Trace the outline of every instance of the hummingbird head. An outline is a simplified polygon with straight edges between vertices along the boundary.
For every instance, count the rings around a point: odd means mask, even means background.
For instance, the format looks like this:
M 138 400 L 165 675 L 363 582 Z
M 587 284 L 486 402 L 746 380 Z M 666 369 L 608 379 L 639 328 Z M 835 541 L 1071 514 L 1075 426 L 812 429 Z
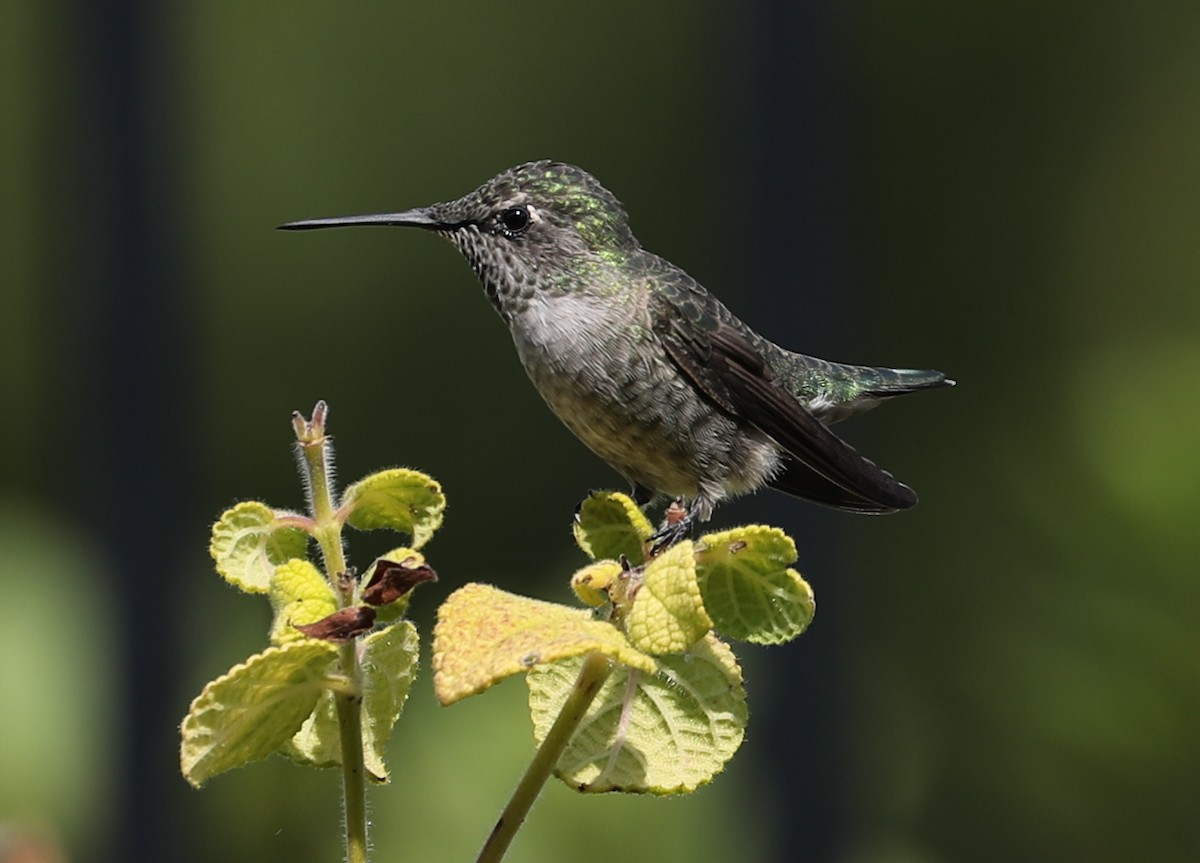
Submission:
M 402 212 L 297 221 L 279 226 L 284 229 L 295 230 L 364 225 L 406 226 L 428 229 L 447 237 L 471 263 L 493 304 L 508 319 L 512 305 L 541 290 L 568 290 L 578 282 L 569 276 L 636 250 L 639 246 L 628 226 L 627 215 L 619 201 L 592 176 L 574 165 L 544 160 L 526 163 L 504 171 L 459 199 Z

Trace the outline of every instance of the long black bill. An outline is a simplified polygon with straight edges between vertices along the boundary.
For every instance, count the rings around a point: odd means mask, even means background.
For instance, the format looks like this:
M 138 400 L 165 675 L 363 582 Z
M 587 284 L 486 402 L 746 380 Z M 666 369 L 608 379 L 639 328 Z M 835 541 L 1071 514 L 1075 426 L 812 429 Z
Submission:
M 445 224 L 430 217 L 425 209 L 414 209 L 397 213 L 361 215 L 303 220 L 286 223 L 277 227 L 283 230 L 304 230 L 337 227 L 370 225 L 416 227 L 430 229 L 446 228 Z

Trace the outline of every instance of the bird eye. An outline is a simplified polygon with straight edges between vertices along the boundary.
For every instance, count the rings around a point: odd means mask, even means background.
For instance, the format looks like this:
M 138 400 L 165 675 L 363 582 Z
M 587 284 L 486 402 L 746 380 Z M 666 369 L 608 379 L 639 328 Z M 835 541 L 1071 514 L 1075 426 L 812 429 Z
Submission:
M 530 215 L 528 209 L 523 206 L 515 206 L 507 209 L 502 212 L 500 216 L 500 221 L 507 233 L 514 234 L 519 233 L 525 230 L 528 226 L 530 222 Z

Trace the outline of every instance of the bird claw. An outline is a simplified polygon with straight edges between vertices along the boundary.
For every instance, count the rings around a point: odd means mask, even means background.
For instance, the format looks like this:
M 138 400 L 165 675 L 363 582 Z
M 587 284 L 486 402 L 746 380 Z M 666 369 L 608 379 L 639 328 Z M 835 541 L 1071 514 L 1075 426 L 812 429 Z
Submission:
M 691 536 L 696 520 L 694 511 L 689 511 L 684 505 L 682 499 L 676 499 L 667 507 L 662 525 L 647 541 L 648 545 L 648 557 L 652 558 L 679 542 Z

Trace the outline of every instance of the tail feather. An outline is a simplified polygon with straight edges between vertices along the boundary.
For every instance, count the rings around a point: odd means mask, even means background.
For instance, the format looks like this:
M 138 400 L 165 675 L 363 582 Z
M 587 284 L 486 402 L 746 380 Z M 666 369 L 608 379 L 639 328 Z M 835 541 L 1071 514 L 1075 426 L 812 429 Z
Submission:
M 830 382 L 826 389 L 810 396 L 801 389 L 797 394 L 805 400 L 810 409 L 826 424 L 835 423 L 854 415 L 864 412 L 893 397 L 923 390 L 954 386 L 955 382 L 939 370 L 923 370 L 829 364 L 828 378 Z

